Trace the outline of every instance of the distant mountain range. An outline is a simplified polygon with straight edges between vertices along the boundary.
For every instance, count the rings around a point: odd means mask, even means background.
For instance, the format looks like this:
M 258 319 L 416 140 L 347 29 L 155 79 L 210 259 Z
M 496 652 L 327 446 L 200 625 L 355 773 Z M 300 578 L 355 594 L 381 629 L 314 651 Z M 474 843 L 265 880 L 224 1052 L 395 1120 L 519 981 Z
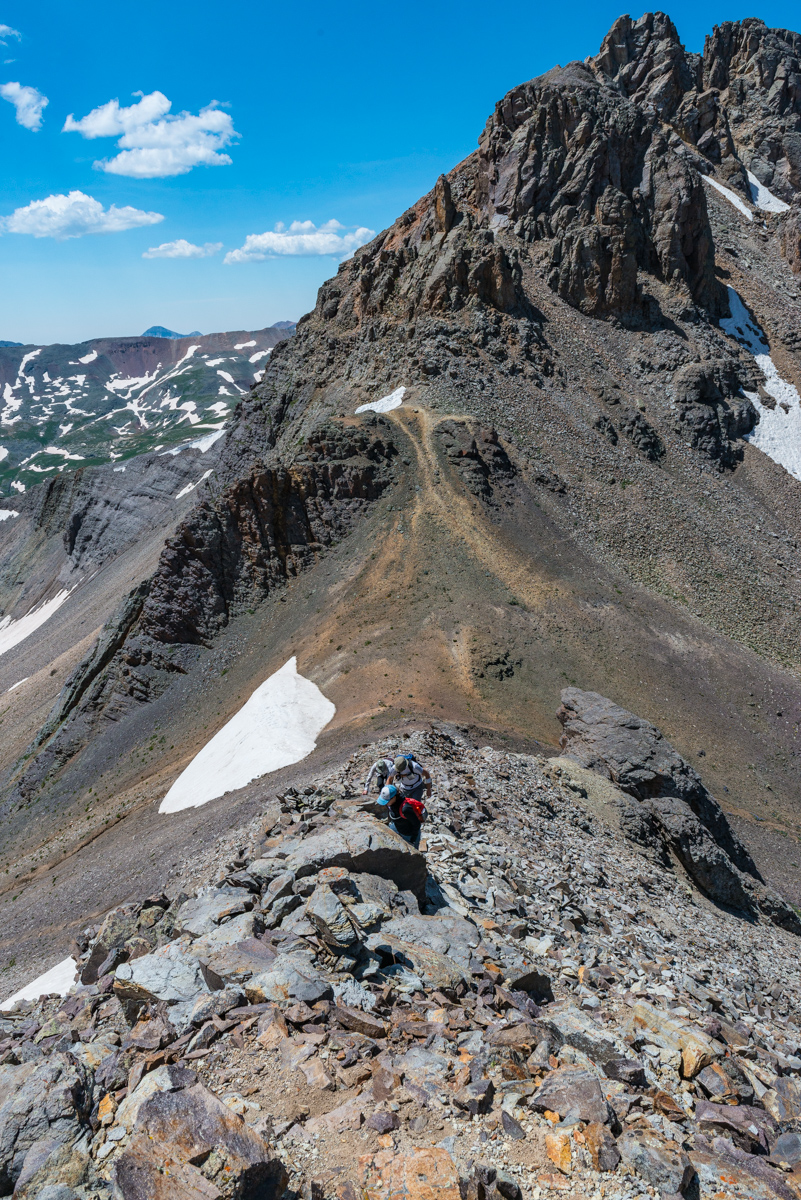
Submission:
M 220 432 L 239 399 L 261 376 L 272 348 L 295 330 L 293 322 L 285 322 L 260 330 L 182 336 L 157 326 L 138 337 L 101 338 L 75 345 L 32 346 L 0 341 L 0 494 L 22 493 L 35 482 L 68 468 L 125 459 L 148 450 L 166 450 L 194 438 L 209 439 Z
M 187 337 L 192 337 L 201 336 L 199 331 L 193 331 L 187 334 L 181 334 L 159 325 L 154 325 L 145 330 L 142 336 L 146 337 L 150 337 L 174 339 L 179 339 Z

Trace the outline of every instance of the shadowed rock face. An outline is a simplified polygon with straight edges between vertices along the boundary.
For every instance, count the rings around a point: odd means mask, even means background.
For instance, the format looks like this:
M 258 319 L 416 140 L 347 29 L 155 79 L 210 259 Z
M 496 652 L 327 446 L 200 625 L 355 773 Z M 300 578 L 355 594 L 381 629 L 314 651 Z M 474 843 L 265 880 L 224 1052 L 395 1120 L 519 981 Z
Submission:
M 621 789 L 643 803 L 654 817 L 659 836 L 674 851 L 689 874 L 706 893 L 722 903 L 750 911 L 758 907 L 779 924 L 801 933 L 801 923 L 792 908 L 764 886 L 760 874 L 744 846 L 732 831 L 723 812 L 694 769 L 676 752 L 656 727 L 596 693 L 568 687 L 562 691 L 562 704 L 557 715 L 564 729 L 560 744 L 566 757 L 612 780 Z M 638 835 L 648 842 L 651 831 L 644 823 Z
M 714 254 L 702 186 L 697 176 L 680 158 L 671 154 L 654 111 L 622 100 L 616 91 L 599 85 L 585 66 L 576 63 L 565 71 L 557 70 L 512 91 L 497 106 L 481 138 L 479 187 L 495 222 L 512 224 L 515 234 L 530 243 L 545 242 L 551 267 L 545 267 L 548 284 L 567 302 L 594 316 L 615 315 L 632 323 L 645 318 L 654 305 L 642 295 L 637 273 L 644 272 L 667 282 L 714 315 L 724 312 L 725 299 L 713 272 Z

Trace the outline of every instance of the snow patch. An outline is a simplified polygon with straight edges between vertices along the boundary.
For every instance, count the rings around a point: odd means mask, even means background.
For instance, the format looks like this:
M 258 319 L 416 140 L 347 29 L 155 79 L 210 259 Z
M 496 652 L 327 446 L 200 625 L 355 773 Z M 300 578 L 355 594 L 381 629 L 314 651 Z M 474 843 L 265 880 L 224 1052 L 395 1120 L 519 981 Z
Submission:
M 220 370 L 217 370 L 217 374 L 224 379 L 229 383 L 233 385 L 234 384 L 234 380 L 231 374 L 228 372 Z
M 770 348 L 762 330 L 753 320 L 735 290 L 727 287 L 731 316 L 720 321 L 721 328 L 730 336 L 734 338 L 752 354 L 765 379 L 764 388 L 777 402 L 772 410 L 761 402 L 758 393 L 745 392 L 759 413 L 759 423 L 746 439 L 801 481 L 801 398 L 795 386 L 780 376 L 770 355 Z
M 72 957 L 68 957 L 11 996 L 0 1004 L 0 1010 L 11 1009 L 20 1000 L 28 1001 L 39 999 L 41 996 L 54 993 L 65 997 L 76 982 L 77 970 L 77 964 Z
M 404 395 L 408 389 L 404 386 L 400 386 L 391 393 L 377 401 L 362 405 L 355 410 L 356 414 L 368 411 L 372 411 L 378 413 L 383 413 L 391 411 L 402 405 Z
M 25 484 L 18 480 L 13 480 L 10 485 L 13 489 L 22 494 L 26 492 L 26 488 Z
M 220 364 L 226 361 L 226 356 L 206 360 L 205 365 L 209 367 L 216 367 Z
M 750 221 L 754 220 L 752 214 L 742 199 L 734 192 L 709 176 L 702 176 L 703 179 L 712 186 L 743 214 Z
M 113 468 L 113 473 L 122 473 L 126 471 L 126 465 L 120 465 L 122 466 L 117 466 Z
M 55 597 L 36 606 L 21 618 L 13 619 L 8 614 L 0 620 L 0 655 L 13 648 L 46 622 L 64 602 L 70 594 L 70 590 L 63 589 Z
M 240 350 L 251 347 L 256 345 L 257 343 L 255 339 L 251 339 L 251 340 L 243 343 L 237 344 L 233 347 L 237 350 Z
M 335 707 L 311 681 L 298 674 L 295 656 L 259 686 L 239 711 L 201 750 L 173 784 L 159 808 L 159 813 L 174 813 L 190 807 L 198 807 L 231 791 L 245 786 L 255 779 L 301 760 L 314 750 L 317 737 L 335 715 Z
M 756 177 L 751 171 L 746 171 L 751 199 L 755 206 L 764 211 L 775 213 L 787 212 L 791 206 L 770 192 Z
M 20 686 L 31 677 L 25 677 L 18 681 L 7 689 L 7 693 L 11 692 Z
M 202 454 L 211 448 L 223 435 L 225 431 L 223 427 L 211 433 L 193 441 L 187 442 L 177 447 L 164 451 L 164 455 L 168 455 L 175 456 L 185 450 L 193 448 L 198 448 Z
M 270 349 L 259 351 L 253 354 L 249 358 L 249 362 L 253 364 L 268 356 L 271 352 Z
M 80 456 L 76 454 L 70 454 L 67 450 L 57 447 L 51 446 L 45 448 L 42 452 L 47 454 L 62 455 L 66 460 L 80 461 L 84 461 L 84 456 Z
M 208 469 L 196 482 L 187 485 L 176 494 L 175 498 L 179 499 L 188 494 L 192 491 L 212 473 L 212 469 Z
M 7 520 L 10 518 L 15 518 L 20 515 L 18 511 L 14 510 L 10 510 L 0 509 L 0 522 Z

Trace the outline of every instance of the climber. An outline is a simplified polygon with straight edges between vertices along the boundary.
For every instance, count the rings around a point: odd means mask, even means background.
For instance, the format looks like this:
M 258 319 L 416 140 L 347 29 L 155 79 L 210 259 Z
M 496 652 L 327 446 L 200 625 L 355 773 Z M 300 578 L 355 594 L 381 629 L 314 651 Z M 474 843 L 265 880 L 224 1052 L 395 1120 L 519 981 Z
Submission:
M 364 784 L 363 795 L 368 795 L 370 788 L 370 784 L 373 778 L 376 777 L 377 787 L 379 794 L 387 782 L 389 775 L 393 769 L 393 760 L 386 758 L 380 758 L 372 764 Z
M 401 755 L 395 758 L 392 769 L 387 778 L 387 784 L 393 784 L 404 797 L 422 801 L 424 787 L 427 799 L 431 799 L 432 783 L 431 776 L 428 770 L 423 767 L 411 756 Z
M 427 813 L 422 800 L 416 800 L 401 794 L 394 785 L 388 785 L 382 788 L 378 801 L 380 805 L 387 806 L 389 823 L 398 834 L 415 848 L 419 848 L 422 822 L 426 819 Z

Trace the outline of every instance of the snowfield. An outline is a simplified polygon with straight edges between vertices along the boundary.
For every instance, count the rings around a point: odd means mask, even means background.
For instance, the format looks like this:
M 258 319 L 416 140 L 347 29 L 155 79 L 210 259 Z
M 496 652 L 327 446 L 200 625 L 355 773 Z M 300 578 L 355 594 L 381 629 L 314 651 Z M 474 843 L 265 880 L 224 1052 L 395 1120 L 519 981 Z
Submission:
M 749 189 L 752 201 L 756 207 L 764 211 L 778 213 L 789 211 L 790 205 L 776 196 L 763 185 L 751 171 L 746 171 L 749 184 Z
M 171 787 L 160 806 L 159 813 L 175 813 L 191 807 L 198 807 L 229 792 L 243 787 L 255 779 L 301 760 L 314 750 L 317 737 L 334 716 L 336 708 L 311 681 L 298 674 L 295 656 L 258 687 L 238 712 L 200 751 Z
M 69 957 L 56 965 L 0 1004 L 0 1010 L 11 1009 L 19 1000 L 35 1000 L 44 995 L 54 993 L 64 997 L 76 981 L 77 965 L 73 958 Z
M 735 290 L 729 286 L 727 290 L 732 317 L 720 320 L 720 324 L 726 333 L 733 337 L 753 355 L 765 379 L 764 389 L 777 402 L 772 409 L 765 405 L 756 392 L 745 392 L 758 411 L 760 419 L 754 431 L 745 438 L 795 477 L 801 480 L 801 398 L 795 386 L 780 376 L 770 355 L 770 348 L 762 330 L 753 320 Z
M 372 411 L 378 413 L 385 413 L 393 410 L 402 405 L 404 395 L 407 390 L 405 386 L 400 386 L 391 393 L 377 401 L 359 406 L 355 411 L 356 415 L 367 411 Z
M 25 615 L 15 620 L 7 615 L 0 620 L 0 655 L 13 648 L 46 622 L 64 602 L 70 594 L 70 590 L 64 589 L 51 599 L 36 606 Z
M 714 179 L 708 176 L 702 176 L 703 179 L 720 193 L 750 221 L 754 220 L 752 214 L 744 202 L 737 194 Z

